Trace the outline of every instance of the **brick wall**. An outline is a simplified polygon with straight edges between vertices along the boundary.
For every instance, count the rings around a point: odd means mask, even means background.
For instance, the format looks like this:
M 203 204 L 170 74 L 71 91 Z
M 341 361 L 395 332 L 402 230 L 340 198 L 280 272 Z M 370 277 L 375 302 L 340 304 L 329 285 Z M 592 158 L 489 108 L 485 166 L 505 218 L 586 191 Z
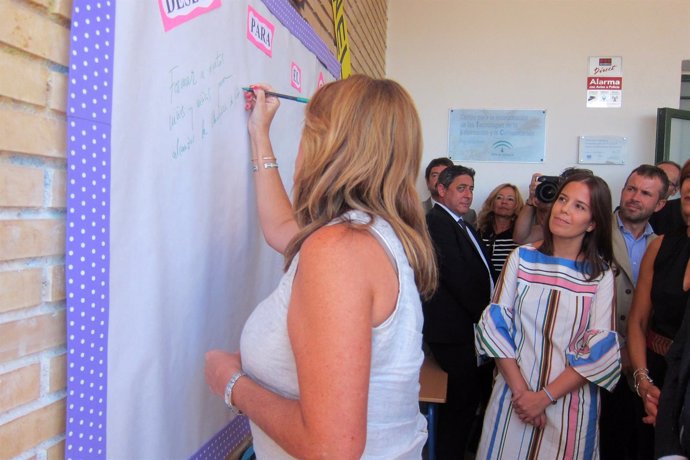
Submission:
M 387 31 L 387 0 L 363 0 L 349 1 L 345 0 L 344 7 L 349 45 L 351 52 L 351 67 L 353 73 L 361 73 L 378 78 L 385 78 L 385 59 Z M 331 0 L 293 0 L 296 9 L 314 29 L 324 42 L 328 44 L 332 53 L 336 55 L 336 50 Z
M 64 278 L 65 158 L 65 118 L 69 37 L 69 22 L 72 0 L 0 0 L 0 154 L 0 458 L 63 459 L 65 396 L 65 301 Z
M 65 421 L 65 401 L 66 387 L 64 257 L 66 160 L 65 121 L 69 43 L 69 30 L 72 0 L 0 0 L 0 459 L 18 457 L 23 459 L 50 460 L 63 458 Z M 386 0 L 364 0 L 351 9 L 346 5 L 353 71 L 380 77 L 384 76 L 385 60 Z M 330 0 L 308 0 L 297 4 L 300 12 L 335 53 Z

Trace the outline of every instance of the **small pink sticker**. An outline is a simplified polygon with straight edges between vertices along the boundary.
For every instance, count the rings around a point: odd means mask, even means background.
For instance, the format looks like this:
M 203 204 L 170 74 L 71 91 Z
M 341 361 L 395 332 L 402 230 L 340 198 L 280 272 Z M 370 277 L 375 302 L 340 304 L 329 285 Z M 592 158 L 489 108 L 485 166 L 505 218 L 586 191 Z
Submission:
M 259 14 L 252 6 L 248 6 L 247 27 L 247 38 L 266 54 L 270 57 L 272 57 L 272 46 L 274 35 L 275 27 L 270 21 Z
M 301 93 L 302 91 L 302 72 L 299 66 L 294 62 L 292 62 L 291 67 L 291 85 Z
M 176 27 L 201 15 L 221 6 L 221 0 L 158 0 L 161 15 L 165 31 L 167 32 Z
M 319 75 L 318 79 L 317 88 L 321 88 L 325 83 L 325 78 L 324 80 L 323 72 L 320 72 Z

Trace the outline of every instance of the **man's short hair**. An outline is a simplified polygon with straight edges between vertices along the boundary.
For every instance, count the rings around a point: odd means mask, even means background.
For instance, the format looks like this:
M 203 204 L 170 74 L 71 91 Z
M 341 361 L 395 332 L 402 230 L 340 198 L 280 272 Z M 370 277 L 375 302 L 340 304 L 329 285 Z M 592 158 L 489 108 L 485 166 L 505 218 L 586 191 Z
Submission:
M 450 167 L 454 165 L 453 161 L 449 158 L 445 157 L 440 157 L 432 160 L 427 166 L 425 172 L 425 180 L 429 181 L 428 180 L 431 173 L 432 168 L 443 165 Z
M 463 175 L 468 175 L 474 179 L 475 171 L 471 168 L 459 165 L 454 165 L 445 169 L 439 176 L 438 180 L 438 184 L 443 185 L 446 189 L 449 187 L 456 177 Z
M 683 169 L 682 168 L 677 162 L 670 160 L 665 160 L 656 164 L 656 166 L 658 166 L 666 164 L 671 165 L 677 168 L 679 172 Z
M 669 179 L 665 171 L 657 166 L 646 164 L 642 164 L 633 170 L 626 179 L 625 184 L 626 187 L 630 178 L 634 173 L 642 177 L 649 178 L 659 178 L 662 183 L 662 187 L 660 195 L 660 200 L 666 197 L 670 183 Z

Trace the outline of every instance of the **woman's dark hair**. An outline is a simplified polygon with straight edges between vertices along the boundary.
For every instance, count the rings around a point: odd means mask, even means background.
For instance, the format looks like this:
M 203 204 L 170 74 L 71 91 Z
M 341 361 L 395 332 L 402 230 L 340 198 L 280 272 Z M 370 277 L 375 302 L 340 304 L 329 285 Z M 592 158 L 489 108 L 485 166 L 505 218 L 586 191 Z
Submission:
M 614 260 L 612 244 L 612 203 L 610 190 L 606 182 L 598 176 L 585 173 L 575 173 L 568 176 L 559 189 L 557 197 L 567 184 L 574 182 L 584 183 L 588 188 L 590 193 L 590 209 L 595 226 L 592 231 L 585 233 L 580 251 L 583 258 L 581 263 L 582 271 L 586 274 L 589 281 L 596 279 L 606 270 L 614 265 Z M 553 235 L 549 227 L 549 223 L 553 206 L 544 224 L 544 240 L 539 249 L 544 254 L 553 255 Z
M 690 177 L 690 160 L 687 160 L 684 164 L 681 170 L 679 182 L 678 187 L 680 188 L 685 180 L 689 179 Z

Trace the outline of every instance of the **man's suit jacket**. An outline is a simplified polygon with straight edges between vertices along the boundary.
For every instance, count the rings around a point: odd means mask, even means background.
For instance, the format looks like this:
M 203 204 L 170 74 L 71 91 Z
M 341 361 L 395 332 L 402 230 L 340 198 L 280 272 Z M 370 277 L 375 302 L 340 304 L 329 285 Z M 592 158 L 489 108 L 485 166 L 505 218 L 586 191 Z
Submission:
M 624 338 L 627 333 L 627 321 L 634 291 L 632 266 L 628 256 L 627 248 L 622 234 L 618 226 L 617 211 L 612 218 L 612 243 L 614 256 L 618 264 L 619 269 L 615 279 L 616 289 L 616 318 L 617 330 Z M 653 234 L 647 238 L 647 247 L 658 236 Z
M 470 238 L 451 215 L 437 204 L 427 214 L 426 218 L 429 231 L 435 248 L 439 269 L 439 286 L 432 298 L 423 303 L 424 315 L 424 338 L 429 343 L 438 343 L 472 345 L 474 341 L 474 331 L 473 326 L 478 320 L 483 310 L 490 302 L 490 276 L 495 280 L 496 276 L 490 263 L 490 257 L 485 249 L 481 239 L 471 227 L 467 225 L 467 231 L 471 232 L 482 249 L 486 260 L 490 264 L 488 269 Z

